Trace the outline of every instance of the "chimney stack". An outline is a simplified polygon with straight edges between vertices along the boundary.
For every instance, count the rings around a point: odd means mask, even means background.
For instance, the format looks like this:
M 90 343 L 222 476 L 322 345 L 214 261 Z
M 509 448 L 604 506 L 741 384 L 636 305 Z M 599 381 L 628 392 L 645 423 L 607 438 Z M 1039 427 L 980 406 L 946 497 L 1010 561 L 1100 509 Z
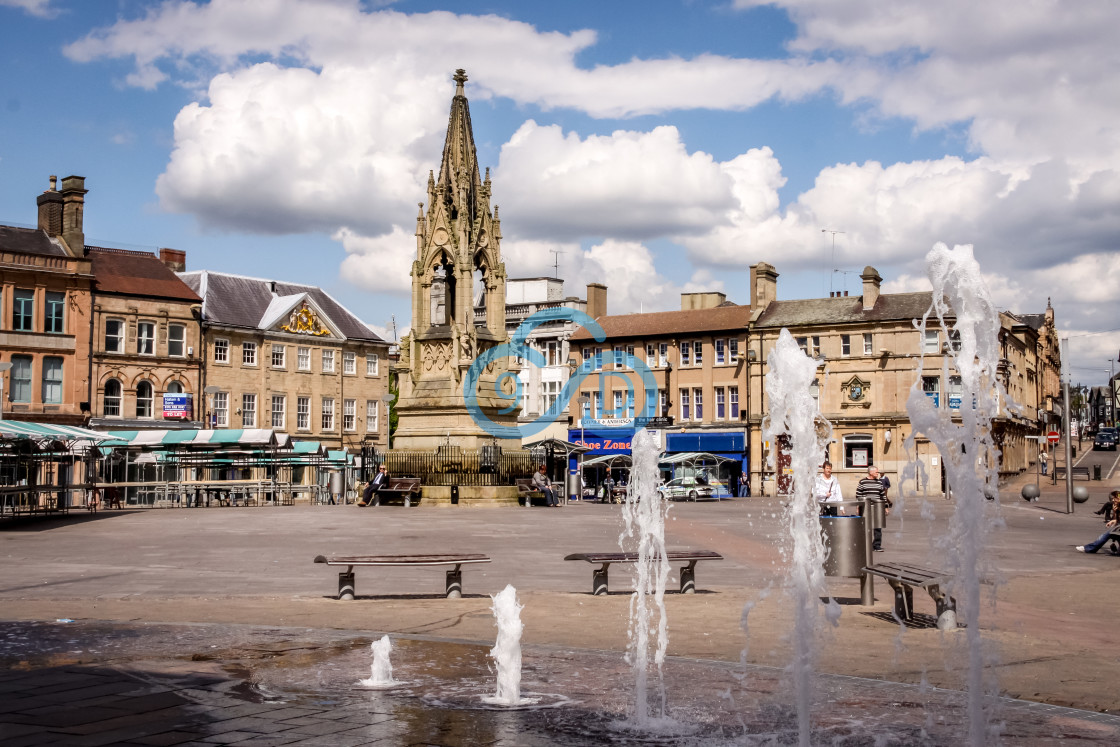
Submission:
M 607 315 L 607 286 L 599 283 L 590 283 L 587 285 L 586 308 L 586 312 L 593 320 Z
M 72 256 L 80 257 L 85 255 L 85 240 L 83 224 L 84 216 L 84 196 L 89 191 L 84 188 L 84 177 L 71 175 L 63 178 L 61 191 L 62 201 L 62 228 L 61 237 Z
M 712 291 L 710 292 L 701 292 L 681 293 L 681 311 L 713 308 L 718 307 L 726 301 L 726 294 L 719 292 Z
M 750 303 L 753 310 L 762 310 L 772 301 L 776 300 L 776 284 L 779 274 L 773 266 L 763 261 L 755 265 L 750 266 Z
M 61 236 L 62 230 L 63 196 L 57 190 L 57 176 L 52 174 L 49 178 L 50 187 L 37 197 L 38 213 L 38 228 L 51 237 Z
M 186 268 L 185 261 L 185 251 L 168 248 L 159 248 L 159 258 L 166 266 L 174 272 L 185 272 Z
M 875 305 L 880 294 L 880 286 L 882 279 L 875 268 L 870 266 L 866 266 L 861 276 L 863 283 L 863 311 L 871 310 Z

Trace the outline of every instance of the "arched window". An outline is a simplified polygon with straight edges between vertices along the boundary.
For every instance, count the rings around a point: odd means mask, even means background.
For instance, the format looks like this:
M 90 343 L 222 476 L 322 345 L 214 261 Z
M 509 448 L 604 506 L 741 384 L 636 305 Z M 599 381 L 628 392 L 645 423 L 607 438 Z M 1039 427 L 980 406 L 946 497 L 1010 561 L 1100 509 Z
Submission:
M 120 417 L 121 413 L 121 383 L 115 379 L 111 379 L 105 382 L 103 400 L 103 415 L 107 417 Z
M 183 393 L 183 388 L 182 383 L 175 381 L 169 383 L 167 387 L 166 392 L 170 394 L 179 394 Z
M 151 418 L 153 410 L 153 391 L 152 384 L 147 381 L 142 381 L 137 384 L 136 391 L 136 417 L 141 418 Z

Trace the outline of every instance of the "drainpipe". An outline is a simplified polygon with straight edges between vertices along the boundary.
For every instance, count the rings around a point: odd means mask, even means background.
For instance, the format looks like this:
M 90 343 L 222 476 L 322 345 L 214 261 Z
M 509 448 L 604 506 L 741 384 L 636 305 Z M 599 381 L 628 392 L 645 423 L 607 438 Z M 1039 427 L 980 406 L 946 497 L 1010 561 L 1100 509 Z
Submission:
M 89 350 L 87 374 L 87 399 L 90 409 L 90 417 L 92 418 L 95 411 L 95 403 L 93 397 L 94 390 L 93 373 L 94 369 L 93 362 L 95 347 L 95 335 L 96 331 L 95 318 L 96 313 L 94 284 L 91 280 L 90 289 L 90 321 Z M 84 425 L 88 426 L 88 420 Z

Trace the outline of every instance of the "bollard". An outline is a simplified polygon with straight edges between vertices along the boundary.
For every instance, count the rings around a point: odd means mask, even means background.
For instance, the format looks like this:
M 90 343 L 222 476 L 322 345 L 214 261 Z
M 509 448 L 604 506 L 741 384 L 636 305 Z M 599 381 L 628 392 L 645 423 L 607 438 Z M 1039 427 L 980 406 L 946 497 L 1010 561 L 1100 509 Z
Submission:
M 608 566 L 605 565 L 601 568 L 593 570 L 593 595 L 606 595 L 608 592 Z
M 687 566 L 681 568 L 680 573 L 680 593 L 685 594 L 695 594 L 695 560 Z
M 462 594 L 462 576 L 460 566 L 456 566 L 454 570 L 448 570 L 446 573 L 446 598 L 461 598 Z
M 1024 500 L 1030 502 L 1036 502 L 1040 495 L 1039 487 L 1033 484 L 1025 484 L 1021 490 L 1021 495 Z
M 1093 464 L 1093 478 L 1096 482 L 1101 480 L 1101 464 Z
M 355 597 L 355 578 L 354 574 L 351 570 L 350 572 L 339 572 L 339 585 L 338 600 L 353 600 Z

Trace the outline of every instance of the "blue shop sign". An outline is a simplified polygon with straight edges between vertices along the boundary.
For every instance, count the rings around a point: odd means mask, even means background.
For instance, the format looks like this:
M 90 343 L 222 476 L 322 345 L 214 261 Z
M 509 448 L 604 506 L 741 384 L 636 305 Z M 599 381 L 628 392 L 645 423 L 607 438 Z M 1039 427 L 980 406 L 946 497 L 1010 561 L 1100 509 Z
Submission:
M 746 451 L 745 434 L 740 432 L 690 433 L 672 433 L 666 434 L 666 453 L 699 452 L 713 453 L 722 455 L 727 454 L 741 455 Z
M 634 429 L 580 429 L 568 430 L 568 441 L 589 447 L 588 455 L 627 454 L 631 452 Z

